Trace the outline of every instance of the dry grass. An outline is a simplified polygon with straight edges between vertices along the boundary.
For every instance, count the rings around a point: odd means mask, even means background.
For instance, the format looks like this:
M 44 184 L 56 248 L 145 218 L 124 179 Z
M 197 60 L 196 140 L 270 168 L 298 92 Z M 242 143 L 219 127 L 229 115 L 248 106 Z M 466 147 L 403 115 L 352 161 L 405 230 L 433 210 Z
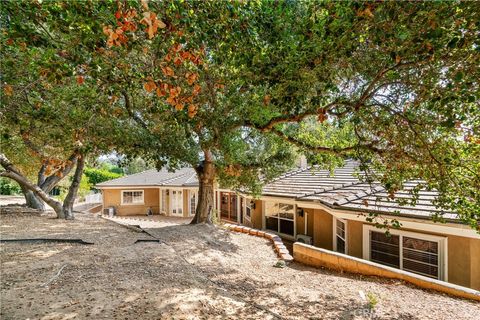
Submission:
M 276 318 L 295 319 L 359 319 L 375 317 L 381 319 L 473 319 L 480 314 L 480 306 L 476 303 L 414 288 L 400 282 L 342 274 L 311 268 L 294 263 L 282 269 L 273 267 L 277 258 L 267 240 L 241 234 L 233 233 L 211 226 L 170 225 L 147 230 L 163 243 L 134 243 L 138 239 L 149 239 L 148 234 L 136 232 L 106 220 L 88 215 L 79 215 L 76 221 L 62 221 L 43 216 L 13 215 L 0 215 L 2 238 L 42 237 L 80 238 L 96 245 L 57 244 L 30 244 L 6 243 L 1 245 L 1 319 L 224 319 L 229 318 L 272 319 Z M 363 291 L 366 296 L 375 296 L 378 301 L 371 310 L 368 302 L 360 297 L 359 291 Z M 42 286 L 56 275 L 64 265 L 62 272 L 48 286 Z

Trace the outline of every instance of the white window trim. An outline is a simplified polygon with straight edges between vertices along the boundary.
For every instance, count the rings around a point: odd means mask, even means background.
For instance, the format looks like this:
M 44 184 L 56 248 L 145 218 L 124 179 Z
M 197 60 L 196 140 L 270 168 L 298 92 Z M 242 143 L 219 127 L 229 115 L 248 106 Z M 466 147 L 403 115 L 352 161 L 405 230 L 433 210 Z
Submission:
M 297 225 L 296 227 L 297 220 L 296 218 L 297 214 L 297 206 L 294 201 L 279 201 L 272 200 L 268 201 L 262 201 L 262 229 L 276 234 L 286 239 L 293 240 L 295 240 L 297 235 Z M 294 209 L 294 216 L 293 220 L 294 226 L 293 225 L 294 231 L 294 235 L 284 234 L 284 233 L 273 231 L 275 230 L 266 229 L 266 225 L 265 204 L 267 202 L 280 203 L 293 205 Z M 293 221 L 291 220 L 278 217 L 278 220 L 282 219 L 283 220 Z
M 244 220 L 248 220 L 246 221 L 251 222 L 252 209 L 250 206 L 250 217 L 248 217 L 246 213 L 247 211 L 247 202 L 249 203 L 254 200 L 251 198 L 243 197 L 244 207 L 244 215 L 243 213 Z
M 192 194 L 196 195 L 195 196 L 195 206 L 198 206 L 198 191 L 190 190 L 188 192 L 188 215 L 191 216 L 195 215 L 195 213 L 191 214 L 191 202 Z
M 400 244 L 399 248 L 400 254 L 400 269 L 403 269 L 403 236 L 405 236 L 439 243 L 438 244 L 439 252 L 438 251 L 439 271 L 439 275 L 438 280 L 444 281 L 448 281 L 448 238 L 446 237 L 407 231 L 392 229 L 388 231 L 393 235 L 396 235 L 400 236 L 399 242 Z M 370 231 L 381 232 L 385 231 L 372 225 L 363 225 L 363 258 L 370 261 Z M 404 270 L 406 273 L 410 271 Z
M 176 217 L 184 216 L 185 212 L 184 203 L 184 189 L 182 188 L 169 188 L 169 212 L 170 210 L 169 215 L 178 216 Z M 177 212 L 175 213 L 173 213 L 173 191 L 176 191 L 177 193 L 176 192 L 177 196 L 179 191 L 180 192 L 182 192 L 181 201 L 181 206 L 182 212 L 181 214 Z
M 140 190 L 139 189 L 135 190 L 121 190 L 121 205 L 127 206 L 130 205 L 144 205 L 144 190 Z M 125 203 L 124 200 L 124 192 L 141 192 L 142 196 L 142 201 L 140 202 Z
M 161 188 L 159 192 L 160 201 L 159 205 L 160 211 L 161 212 L 165 214 L 168 214 L 168 204 L 167 199 L 168 195 L 168 189 Z
M 344 223 L 345 229 L 345 239 L 344 237 L 345 245 L 345 253 L 343 254 L 348 254 L 348 224 L 347 220 L 335 218 L 334 216 L 333 227 L 333 250 L 336 251 L 337 251 L 337 235 L 336 231 L 337 227 L 337 222 L 339 221 L 343 223 Z

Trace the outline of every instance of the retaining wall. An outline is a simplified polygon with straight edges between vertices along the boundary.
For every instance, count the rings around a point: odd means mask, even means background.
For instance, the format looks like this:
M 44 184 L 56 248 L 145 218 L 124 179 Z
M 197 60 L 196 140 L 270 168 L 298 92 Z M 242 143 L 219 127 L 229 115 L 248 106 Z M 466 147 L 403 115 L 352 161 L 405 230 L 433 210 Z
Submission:
M 308 265 L 316 267 L 324 267 L 335 270 L 370 276 L 376 276 L 402 280 L 413 284 L 421 288 L 435 290 L 455 296 L 480 301 L 480 292 L 475 290 L 446 282 L 433 279 L 405 271 L 383 265 L 366 260 L 354 257 L 328 250 L 296 242 L 293 246 L 293 256 L 295 261 Z

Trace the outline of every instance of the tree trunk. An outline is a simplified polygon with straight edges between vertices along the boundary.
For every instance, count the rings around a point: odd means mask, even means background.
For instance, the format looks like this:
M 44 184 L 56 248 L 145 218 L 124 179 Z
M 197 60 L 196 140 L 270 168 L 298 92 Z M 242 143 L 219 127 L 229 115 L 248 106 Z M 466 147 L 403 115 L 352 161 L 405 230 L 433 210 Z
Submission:
M 214 192 L 215 170 L 214 164 L 210 161 L 205 160 L 200 166 L 196 168 L 197 176 L 199 181 L 199 185 L 198 202 L 195 215 L 190 224 L 207 223 L 212 223 L 212 215 L 214 203 Z
M 24 195 L 26 201 L 26 205 L 30 208 L 36 209 L 42 211 L 43 213 L 46 209 L 45 204 L 38 196 L 36 196 L 34 192 L 23 186 L 21 186 L 22 192 Z
M 66 176 L 67 176 L 76 163 L 77 161 L 77 151 L 74 151 L 67 161 L 67 165 L 62 169 L 61 174 L 52 175 L 48 177 L 45 176 L 46 168 L 47 168 L 46 164 L 42 164 L 37 175 L 37 186 L 47 194 Z M 23 193 L 28 207 L 42 211 L 42 212 L 46 210 L 45 206 L 45 202 L 34 192 L 24 185 L 20 184 Z M 8 159 L 4 158 L 3 153 L 1 162 L 2 166 L 6 165 L 10 165 L 10 170 L 15 167 L 11 164 L 9 164 Z M 14 171 L 16 174 L 21 175 L 20 171 L 15 168 Z
M 0 174 L 0 176 L 11 178 L 16 181 L 21 187 L 26 188 L 35 193 L 41 199 L 51 207 L 53 208 L 59 218 L 63 217 L 63 210 L 62 203 L 52 198 L 38 186 L 29 182 L 28 180 L 16 171 L 5 171 Z
M 53 208 L 56 213 L 58 218 L 65 218 L 62 203 L 49 196 L 48 193 L 43 190 L 37 185 L 32 183 L 24 176 L 21 173 L 8 159 L 4 154 L 0 154 L 0 164 L 6 171 L 0 172 L 0 176 L 10 178 L 14 180 L 23 188 L 27 189 L 31 191 L 48 205 Z
M 63 212 L 65 219 L 74 219 L 73 207 L 74 203 L 81 181 L 84 169 L 85 161 L 85 157 L 81 155 L 78 157 L 76 169 L 73 178 L 71 185 L 69 186 L 69 190 L 67 195 L 63 203 Z

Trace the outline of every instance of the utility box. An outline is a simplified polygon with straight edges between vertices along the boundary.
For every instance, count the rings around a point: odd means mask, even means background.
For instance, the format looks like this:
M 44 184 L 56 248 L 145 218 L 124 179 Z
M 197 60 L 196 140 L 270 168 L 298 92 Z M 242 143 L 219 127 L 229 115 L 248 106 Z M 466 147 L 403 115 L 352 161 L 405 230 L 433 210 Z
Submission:
M 113 207 L 107 207 L 109 208 L 104 208 L 103 214 L 106 215 L 110 216 L 108 217 L 113 217 L 115 214 L 115 208 Z

